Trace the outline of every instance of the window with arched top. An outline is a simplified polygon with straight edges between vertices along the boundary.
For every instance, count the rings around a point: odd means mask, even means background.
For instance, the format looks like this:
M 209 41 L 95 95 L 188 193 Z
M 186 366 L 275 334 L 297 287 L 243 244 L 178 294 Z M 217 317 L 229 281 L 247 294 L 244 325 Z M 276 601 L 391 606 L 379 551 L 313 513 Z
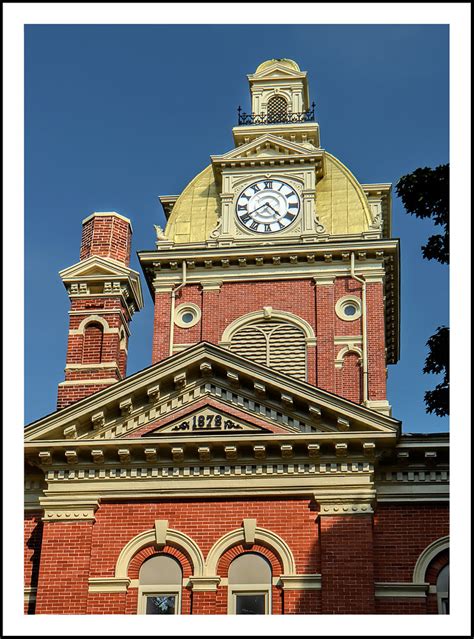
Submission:
M 103 340 L 103 328 L 99 323 L 91 322 L 84 328 L 82 363 L 87 364 L 94 364 L 101 363 L 102 358 Z
M 439 614 L 449 614 L 449 564 L 442 568 L 438 575 L 436 584 L 436 588 L 438 604 L 438 610 Z
M 289 322 L 263 320 L 244 325 L 232 334 L 230 345 L 232 351 L 241 356 L 289 375 L 301 380 L 306 380 L 306 336 L 301 328 Z
M 284 97 L 279 95 L 275 95 L 270 98 L 267 105 L 267 123 L 275 123 L 286 122 L 288 119 L 288 105 L 287 101 Z
M 162 615 L 179 614 L 181 603 L 181 593 L 183 576 L 181 565 L 173 558 L 167 555 L 155 555 L 144 562 L 140 569 L 139 576 L 138 614 L 158 614 Z
M 228 608 L 229 614 L 270 614 L 271 602 L 272 569 L 270 564 L 261 554 L 249 552 L 235 558 L 230 565 L 228 574 L 229 594 L 229 604 Z

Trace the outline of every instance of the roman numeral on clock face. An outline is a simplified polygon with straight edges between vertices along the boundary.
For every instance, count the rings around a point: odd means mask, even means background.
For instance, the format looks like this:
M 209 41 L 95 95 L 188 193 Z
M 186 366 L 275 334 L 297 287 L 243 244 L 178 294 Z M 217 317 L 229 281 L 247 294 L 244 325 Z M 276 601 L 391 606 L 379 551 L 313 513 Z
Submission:
M 272 189 L 273 187 L 273 181 L 271 180 L 267 180 L 269 181 L 264 181 L 264 188 L 267 189 Z
M 252 190 L 256 193 L 260 191 L 261 190 L 258 184 L 253 184 L 255 185 L 251 185 Z
M 241 211 L 247 211 L 247 207 L 246 203 L 245 205 L 240 205 L 239 203 L 238 208 L 238 210 Z
M 253 221 L 251 225 L 250 224 L 250 229 L 253 230 L 257 230 L 259 226 L 259 223 L 254 221 Z

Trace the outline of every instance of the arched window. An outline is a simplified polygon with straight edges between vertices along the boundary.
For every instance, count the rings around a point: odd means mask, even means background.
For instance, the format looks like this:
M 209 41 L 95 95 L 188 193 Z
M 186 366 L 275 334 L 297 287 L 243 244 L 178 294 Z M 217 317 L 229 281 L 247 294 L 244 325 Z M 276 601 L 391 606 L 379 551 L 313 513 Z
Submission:
M 438 605 L 438 610 L 439 614 L 449 614 L 449 564 L 442 568 L 438 575 L 437 579 L 436 586 Z
M 302 329 L 290 322 L 267 321 L 263 320 L 244 325 L 232 334 L 230 348 L 234 352 L 241 356 L 292 376 L 301 380 L 306 380 L 306 344 L 305 335 Z
M 100 363 L 102 358 L 103 338 L 103 328 L 99 323 L 91 322 L 85 327 L 84 332 L 83 344 L 82 363 L 89 364 L 93 364 Z
M 278 123 L 287 122 L 288 118 L 288 105 L 286 100 L 283 96 L 275 95 L 270 98 L 267 105 L 267 123 Z
M 144 562 L 140 569 L 139 576 L 139 591 L 138 610 L 139 614 L 179 614 L 181 604 L 182 570 L 180 564 L 172 557 L 165 555 L 155 555 Z
M 238 556 L 230 565 L 228 574 L 229 592 L 229 614 L 270 614 L 271 608 L 271 596 L 272 574 L 271 567 L 268 561 L 260 554 L 250 552 Z

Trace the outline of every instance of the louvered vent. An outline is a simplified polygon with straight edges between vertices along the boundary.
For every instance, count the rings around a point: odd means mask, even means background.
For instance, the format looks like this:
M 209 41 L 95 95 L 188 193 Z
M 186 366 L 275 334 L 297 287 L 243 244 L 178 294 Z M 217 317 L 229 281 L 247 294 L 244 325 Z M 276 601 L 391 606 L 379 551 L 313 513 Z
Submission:
M 306 352 L 305 337 L 302 330 L 290 323 L 265 322 L 248 325 L 238 330 L 233 334 L 230 349 L 241 356 L 302 380 L 306 380 Z

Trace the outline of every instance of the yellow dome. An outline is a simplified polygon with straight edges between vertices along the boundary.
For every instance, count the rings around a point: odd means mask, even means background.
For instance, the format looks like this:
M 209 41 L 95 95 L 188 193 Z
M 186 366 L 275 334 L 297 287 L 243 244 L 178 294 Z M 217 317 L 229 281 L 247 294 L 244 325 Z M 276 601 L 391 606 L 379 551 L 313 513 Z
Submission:
M 300 68 L 298 64 L 292 60 L 288 59 L 272 59 L 264 62 L 260 64 L 257 68 L 255 73 L 258 73 L 276 62 L 278 62 L 284 66 L 288 67 L 299 72 Z
M 326 152 L 325 175 L 316 185 L 316 209 L 319 220 L 329 235 L 359 234 L 368 230 L 371 218 L 367 199 L 361 186 L 349 170 L 338 159 Z M 175 243 L 204 242 L 209 239 L 210 234 L 218 222 L 219 200 L 212 167 L 208 166 L 189 183 L 177 200 L 173 208 L 165 230 L 166 236 Z

